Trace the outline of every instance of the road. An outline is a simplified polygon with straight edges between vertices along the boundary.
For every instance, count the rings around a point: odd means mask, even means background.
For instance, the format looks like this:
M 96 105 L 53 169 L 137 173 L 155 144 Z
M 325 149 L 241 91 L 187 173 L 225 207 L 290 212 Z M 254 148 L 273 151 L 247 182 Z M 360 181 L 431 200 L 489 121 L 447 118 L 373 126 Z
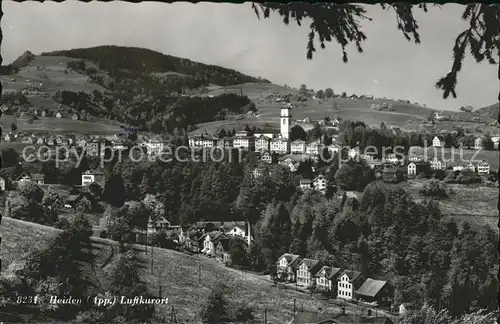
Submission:
M 336 305 L 340 307 L 344 306 L 346 307 L 346 311 L 349 310 L 355 313 L 359 311 L 360 307 L 365 308 L 371 308 L 373 312 L 392 318 L 395 316 L 382 310 L 366 305 L 360 306 L 356 304 L 337 299 L 332 299 L 326 300 L 317 293 L 310 294 L 310 291 L 294 284 L 290 284 L 278 283 L 279 288 L 284 289 L 296 290 L 297 293 L 311 295 L 311 299 Z M 221 268 L 240 276 L 244 276 L 246 280 L 250 279 L 250 280 L 259 282 L 262 284 L 274 285 L 274 282 L 270 279 L 268 275 L 261 275 L 254 273 L 240 270 L 226 266 L 222 263 L 215 260 L 215 259 L 200 255 L 199 260 L 205 264 L 211 264 L 215 267 Z M 60 233 L 63 230 L 49 226 L 8 217 L 3 217 L 10 220 L 10 221 L 17 222 L 26 226 L 39 228 Z M 103 244 L 118 246 L 118 242 L 109 239 L 105 239 L 97 237 L 92 237 L 92 241 Z M 132 245 L 137 248 L 143 249 L 145 245 L 136 244 Z M 155 249 L 160 249 L 159 247 L 155 247 Z M 178 253 L 182 253 L 177 251 L 176 251 Z

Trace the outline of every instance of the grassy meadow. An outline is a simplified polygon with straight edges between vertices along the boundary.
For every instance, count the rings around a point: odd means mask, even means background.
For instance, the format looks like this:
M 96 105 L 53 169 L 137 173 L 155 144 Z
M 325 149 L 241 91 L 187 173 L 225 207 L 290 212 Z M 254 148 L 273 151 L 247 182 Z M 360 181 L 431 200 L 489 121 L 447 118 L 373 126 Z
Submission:
M 382 121 L 388 126 L 398 127 L 407 131 L 445 129 L 451 131 L 456 124 L 475 129 L 476 125 L 486 130 L 484 123 L 477 123 L 467 122 L 457 123 L 446 121 L 438 122 L 435 127 L 425 127 L 420 124 L 436 109 L 429 108 L 414 104 L 388 100 L 354 100 L 338 98 L 322 99 L 310 99 L 305 102 L 293 102 L 292 121 L 299 120 L 308 117 L 313 121 L 322 119 L 326 116 L 333 118 L 339 116 L 345 120 L 362 121 L 372 127 L 379 127 Z M 290 93 L 295 94 L 300 91 L 273 84 L 264 84 L 248 83 L 243 85 L 224 87 L 217 87 L 208 94 L 215 95 L 229 93 L 244 94 L 254 101 L 258 110 L 257 117 L 253 117 L 234 120 L 217 121 L 199 124 L 197 129 L 192 133 L 216 133 L 222 128 L 233 129 L 242 129 L 247 124 L 251 127 L 264 128 L 279 128 L 280 109 L 283 103 L 275 102 L 273 98 L 266 100 L 267 96 L 278 93 Z M 383 102 L 392 103 L 394 111 L 376 111 L 371 109 L 371 104 L 382 104 Z M 467 113 L 456 111 L 445 111 L 442 115 L 459 115 L 468 119 Z M 494 131 L 492 128 L 487 130 Z
M 10 115 L 3 115 L 0 119 L 0 125 L 2 128 L 4 133 L 10 132 L 12 122 L 17 122 L 17 132 L 23 132 L 58 135 L 59 134 L 74 133 L 90 135 L 113 135 L 121 132 L 119 125 L 114 125 L 110 123 L 81 121 L 68 118 L 41 117 L 31 123 L 27 123 L 26 120 L 18 119 L 14 116 Z
M 498 232 L 497 224 L 499 219 L 497 208 L 498 194 L 498 188 L 479 185 L 469 186 L 458 184 L 444 184 L 448 197 L 438 201 L 440 209 L 444 217 L 453 219 L 458 222 L 467 221 L 473 225 L 478 226 L 488 225 Z M 420 190 L 428 180 L 416 179 L 412 179 L 392 186 L 400 187 L 411 193 L 416 200 L 420 201 L 427 198 L 420 194 Z
M 162 286 L 162 296 L 169 298 L 169 305 L 158 305 L 158 312 L 169 317 L 173 305 L 179 323 L 189 323 L 200 322 L 199 312 L 202 308 L 212 288 L 221 282 L 229 288 L 229 298 L 231 302 L 253 306 L 256 310 L 256 316 L 261 322 L 264 318 L 264 309 L 268 309 L 267 317 L 269 323 L 284 323 L 290 320 L 293 313 L 294 297 L 298 309 L 315 310 L 320 306 L 326 311 L 339 311 L 338 307 L 325 301 L 320 301 L 313 299 L 307 294 L 288 289 L 274 287 L 272 283 L 259 276 L 228 268 L 222 264 L 208 258 L 193 256 L 170 250 L 155 248 L 153 255 L 153 272 L 151 272 L 151 251 L 145 254 L 142 246 L 136 246 L 135 250 L 140 251 L 139 255 L 142 262 L 141 278 L 146 282 L 152 294 L 157 295 L 159 281 Z M 1 256 L 3 261 L 2 272 L 6 269 L 10 263 L 22 255 L 25 250 L 36 248 L 41 248 L 60 232 L 60 230 L 41 225 L 8 218 L 3 218 L 0 228 L 0 233 L 2 240 Z M 96 275 L 103 279 L 117 260 L 117 254 L 101 271 L 100 267 L 111 254 L 112 241 L 93 238 L 93 252 L 97 257 Z M 198 273 L 200 269 L 200 278 Z

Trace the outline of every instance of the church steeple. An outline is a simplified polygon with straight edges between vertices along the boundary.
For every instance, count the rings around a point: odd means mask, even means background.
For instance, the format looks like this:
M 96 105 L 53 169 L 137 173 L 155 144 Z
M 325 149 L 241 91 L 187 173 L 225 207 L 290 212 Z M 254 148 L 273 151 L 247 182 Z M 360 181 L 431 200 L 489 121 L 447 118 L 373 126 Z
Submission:
M 292 117 L 290 112 L 293 106 L 289 103 L 287 103 L 287 105 L 281 108 L 280 127 L 280 132 L 282 137 L 286 139 L 289 139 L 290 131 L 290 125 L 291 117 Z

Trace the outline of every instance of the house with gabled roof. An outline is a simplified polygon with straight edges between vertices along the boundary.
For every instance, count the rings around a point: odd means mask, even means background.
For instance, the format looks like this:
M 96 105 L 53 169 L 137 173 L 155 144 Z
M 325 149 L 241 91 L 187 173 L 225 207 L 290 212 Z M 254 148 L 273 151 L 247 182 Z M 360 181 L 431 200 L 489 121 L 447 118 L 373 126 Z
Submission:
M 312 141 L 306 145 L 306 154 L 313 155 L 318 155 L 320 154 L 320 150 L 321 144 L 319 140 L 316 140 Z
M 264 135 L 260 135 L 255 141 L 255 151 L 259 152 L 268 151 L 270 148 L 270 138 Z
M 99 169 L 94 169 L 96 170 L 88 170 L 82 173 L 81 178 L 81 186 L 83 187 L 91 185 L 93 183 L 97 183 L 99 186 L 104 187 L 106 180 L 105 175 L 103 171 Z
M 483 140 L 482 137 L 479 137 L 474 140 L 474 149 L 476 150 L 478 150 L 482 149 L 482 144 Z
M 215 249 L 220 239 L 230 238 L 224 233 L 220 231 L 213 231 L 203 235 L 200 240 L 203 240 L 203 248 L 201 252 L 210 257 L 215 257 L 216 253 Z
M 148 235 L 151 235 L 155 233 L 164 229 L 168 229 L 171 225 L 169 221 L 164 217 L 160 216 L 154 219 L 151 216 L 148 221 L 147 230 Z
M 477 165 L 477 173 L 480 175 L 488 175 L 490 172 L 490 164 L 484 160 L 481 160 Z
M 393 300 L 394 292 L 392 287 L 388 281 L 378 280 L 367 278 L 361 286 L 355 293 L 356 299 L 368 303 L 375 303 L 379 306 L 384 306 L 391 305 Z
M 322 174 L 318 174 L 313 181 L 313 185 L 315 190 L 320 192 L 324 194 L 326 193 L 326 190 L 328 185 L 328 181 L 326 177 Z
M 347 314 L 344 312 L 340 312 L 330 313 L 320 310 L 315 312 L 311 311 L 305 311 L 297 311 L 293 319 L 289 324 L 392 324 L 394 323 L 390 318 L 386 317 L 376 317 L 363 315 Z
M 447 162 L 442 160 L 435 157 L 430 161 L 430 166 L 432 170 L 446 170 L 447 166 Z
M 323 266 L 316 275 L 316 289 L 320 291 L 325 291 L 334 293 L 336 296 L 337 288 L 337 280 L 338 276 L 342 273 L 341 268 L 338 268 L 330 266 Z
M 355 299 L 355 292 L 360 288 L 364 281 L 364 277 L 361 272 L 352 270 L 344 270 L 342 274 L 338 277 L 337 284 L 337 298 L 340 298 L 350 300 Z
M 329 153 L 333 156 L 334 154 L 338 154 L 341 148 L 340 145 L 336 144 L 337 143 L 332 143 L 331 145 L 325 146 Z
M 270 151 L 274 153 L 285 154 L 289 152 L 290 150 L 290 143 L 287 138 L 280 137 L 279 137 L 272 139 L 270 142 Z
M 45 176 L 44 174 L 36 173 L 32 175 L 31 180 L 32 181 L 38 184 L 44 184 Z
M 311 189 L 312 189 L 312 184 L 311 179 L 300 179 L 300 189 L 303 191 L 307 191 Z
M 300 139 L 294 140 L 296 141 L 291 142 L 291 153 L 294 154 L 304 154 L 306 151 L 306 142 Z
M 27 181 L 31 181 L 32 177 L 25 172 L 23 172 L 16 178 L 16 182 L 20 182 L 19 183 Z
M 301 261 L 301 256 L 294 254 L 285 253 L 277 260 L 276 264 L 278 273 L 283 274 L 288 282 L 292 282 L 296 281 L 297 268 L 300 261 Z
M 444 137 L 442 136 L 434 136 L 434 137 L 432 141 L 432 145 L 435 147 L 443 147 L 444 145 Z
M 65 137 L 61 136 L 56 136 L 55 140 L 55 144 L 59 146 L 61 146 L 65 140 Z
M 268 151 L 263 151 L 261 155 L 261 161 L 262 161 L 267 164 L 271 164 L 276 161 L 275 160 L 272 154 Z
M 221 237 L 223 238 L 219 239 L 215 249 L 215 257 L 217 261 L 222 262 L 226 264 L 231 262 L 230 247 L 230 238 L 226 237 Z
M 316 281 L 315 277 L 318 271 L 322 268 L 323 264 L 321 261 L 312 259 L 305 258 L 299 263 L 297 271 L 297 284 L 307 287 L 307 288 L 315 286 Z
M 55 144 L 55 138 L 54 136 L 50 136 L 46 138 L 46 144 L 50 146 L 54 146 Z

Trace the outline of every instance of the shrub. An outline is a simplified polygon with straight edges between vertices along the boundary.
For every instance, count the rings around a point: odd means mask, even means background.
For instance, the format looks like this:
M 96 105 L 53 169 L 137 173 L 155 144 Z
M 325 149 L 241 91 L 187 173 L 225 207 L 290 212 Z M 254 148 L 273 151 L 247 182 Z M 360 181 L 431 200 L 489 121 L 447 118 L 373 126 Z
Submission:
M 421 194 L 427 197 L 439 198 L 443 198 L 447 197 L 446 191 L 445 190 L 442 186 L 440 182 L 435 180 L 432 180 L 427 183 L 424 186 L 420 191 Z

